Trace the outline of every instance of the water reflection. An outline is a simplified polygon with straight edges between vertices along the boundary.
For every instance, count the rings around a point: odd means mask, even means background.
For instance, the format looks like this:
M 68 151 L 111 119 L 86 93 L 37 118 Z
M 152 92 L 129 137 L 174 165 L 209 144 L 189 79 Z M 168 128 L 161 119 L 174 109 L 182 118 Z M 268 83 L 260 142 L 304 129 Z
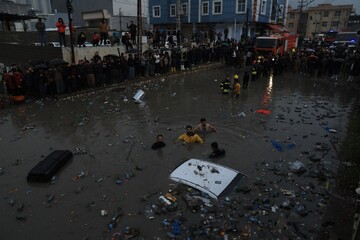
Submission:
M 272 73 L 269 77 L 268 83 L 264 94 L 263 96 L 262 103 L 263 107 L 267 108 L 269 105 L 272 98 L 273 86 L 273 77 Z

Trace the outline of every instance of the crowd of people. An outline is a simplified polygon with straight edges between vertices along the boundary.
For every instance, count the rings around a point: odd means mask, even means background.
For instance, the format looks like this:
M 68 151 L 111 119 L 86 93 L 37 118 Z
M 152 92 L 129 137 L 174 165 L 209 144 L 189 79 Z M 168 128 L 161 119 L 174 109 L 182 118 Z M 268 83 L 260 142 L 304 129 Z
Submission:
M 330 50 L 325 48 L 307 49 L 294 49 L 282 55 L 258 56 L 250 45 L 246 42 L 238 42 L 228 39 L 225 45 L 220 39 L 213 44 L 200 44 L 195 46 L 169 49 L 149 49 L 142 54 L 138 53 L 121 53 L 120 56 L 114 55 L 109 55 L 102 58 L 97 54 L 89 60 L 84 59 L 75 64 L 43 62 L 34 64 L 29 64 L 22 69 L 14 64 L 3 76 L 4 81 L 8 94 L 15 96 L 23 95 L 27 98 L 39 99 L 49 97 L 54 97 L 59 94 L 72 93 L 77 91 L 121 82 L 138 78 L 178 72 L 184 70 L 190 70 L 194 66 L 205 63 L 220 61 L 227 65 L 234 67 L 235 71 L 245 70 L 242 76 L 242 85 L 238 75 L 234 76 L 234 84 L 223 83 L 227 86 L 221 88 L 223 92 L 229 92 L 233 87 L 236 92 L 235 96 L 240 96 L 240 86 L 246 88 L 249 81 L 253 81 L 270 74 L 281 75 L 289 70 L 296 74 L 312 78 L 328 77 L 338 81 L 340 70 L 344 73 L 348 81 L 353 81 L 354 77 L 358 75 L 360 70 L 360 52 L 347 50 L 342 48 Z
M 152 76 L 185 70 L 190 70 L 194 66 L 204 63 L 219 61 L 224 58 L 223 53 L 223 49 L 216 49 L 203 46 L 198 47 L 167 50 L 149 50 L 142 54 L 123 53 L 119 56 L 109 55 L 102 58 L 97 53 L 91 60 L 81 60 L 75 64 L 67 64 L 64 62 L 51 63 L 53 62 L 46 62 L 30 63 L 22 68 L 14 64 L 3 74 L 3 78 L 8 94 L 16 96 L 23 95 L 27 98 L 39 99 L 49 97 L 53 97 L 59 94 L 76 92 L 76 91 L 108 85 L 138 78 Z

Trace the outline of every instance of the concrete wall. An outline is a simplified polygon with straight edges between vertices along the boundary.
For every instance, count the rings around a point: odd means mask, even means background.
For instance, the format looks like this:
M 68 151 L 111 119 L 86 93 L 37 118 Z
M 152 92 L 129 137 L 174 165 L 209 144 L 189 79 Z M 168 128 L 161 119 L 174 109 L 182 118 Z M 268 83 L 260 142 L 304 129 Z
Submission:
M 38 33 L 36 32 L 6 32 L 5 34 L 1 34 L 1 31 L 0 33 L 1 35 L 0 42 L 4 42 L 6 43 L 13 42 L 21 44 L 24 44 L 31 45 L 32 43 L 39 42 Z M 84 31 L 87 37 L 88 41 L 91 41 L 91 38 L 94 31 L 98 31 L 98 29 L 76 29 L 74 33 L 74 40 L 76 44 L 76 41 L 77 37 L 81 31 Z M 58 34 L 55 30 L 50 32 L 46 32 L 45 37 L 46 35 L 46 41 L 49 42 L 59 42 L 59 39 Z M 70 43 L 70 37 L 66 35 L 67 39 L 67 43 Z M 110 35 L 110 39 L 113 43 L 113 39 Z
M 6 32 L 0 40 L 0 62 L 8 65 L 15 63 L 21 66 L 27 65 L 30 59 L 34 62 L 41 61 L 49 61 L 55 58 L 63 58 L 66 62 L 71 62 L 71 51 L 70 47 L 65 48 L 53 47 L 38 47 L 30 44 L 35 42 L 39 42 L 37 32 Z M 90 47 L 82 48 L 74 47 L 75 58 L 76 62 L 80 59 L 86 59 L 90 60 L 95 54 L 97 52 L 102 57 L 106 55 L 113 54 L 118 55 L 119 53 L 125 53 L 125 47 L 121 45 L 120 46 L 104 47 Z M 58 42 L 58 36 L 57 32 L 47 32 L 46 35 L 47 42 Z M 82 29 L 86 34 L 90 43 L 91 37 L 94 30 L 90 29 Z M 81 29 L 79 29 L 74 33 L 75 37 L 75 44 L 76 42 L 76 38 Z M 144 43 L 143 48 L 144 52 L 148 48 L 148 45 Z M 70 43 L 70 39 L 67 35 L 67 44 Z M 143 42 L 146 42 L 146 37 L 144 37 Z M 114 39 L 110 37 L 113 43 Z
M 41 61 L 49 61 L 55 58 L 62 58 L 62 48 L 46 47 L 37 47 L 29 45 L 16 44 L 12 44 L 0 43 L 0 63 L 4 63 L 6 65 L 10 65 L 14 63 L 21 67 L 28 65 L 30 60 L 34 63 Z

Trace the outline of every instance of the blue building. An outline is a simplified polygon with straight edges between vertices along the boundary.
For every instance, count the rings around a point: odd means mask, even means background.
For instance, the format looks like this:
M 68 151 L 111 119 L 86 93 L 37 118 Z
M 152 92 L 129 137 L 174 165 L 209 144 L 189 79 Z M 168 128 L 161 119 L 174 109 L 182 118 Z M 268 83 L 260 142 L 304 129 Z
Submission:
M 217 34 L 221 33 L 223 40 L 226 33 L 228 37 L 238 40 L 243 36 L 247 36 L 252 37 L 256 34 L 263 35 L 270 30 L 276 31 L 278 27 L 277 23 L 285 24 L 285 18 L 288 7 L 288 0 L 180 0 L 180 11 L 177 11 L 177 0 L 149 0 L 149 12 L 150 22 L 155 28 L 166 29 L 168 34 L 175 34 L 177 23 L 177 14 L 180 14 L 180 25 L 182 33 L 186 38 L 190 39 L 198 32 L 204 32 L 205 36 L 209 36 L 209 38 L 217 38 Z

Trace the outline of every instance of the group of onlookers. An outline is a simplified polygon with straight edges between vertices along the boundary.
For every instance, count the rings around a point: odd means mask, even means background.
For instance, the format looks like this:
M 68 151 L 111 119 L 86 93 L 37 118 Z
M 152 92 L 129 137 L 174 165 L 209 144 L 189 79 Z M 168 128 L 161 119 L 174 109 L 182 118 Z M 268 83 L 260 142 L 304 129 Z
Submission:
M 35 99 L 54 96 L 65 93 L 72 93 L 80 90 L 108 85 L 138 78 L 170 73 L 185 70 L 190 70 L 193 66 L 204 63 L 219 61 L 237 68 L 245 69 L 245 75 L 254 80 L 270 74 L 280 75 L 290 69 L 296 74 L 311 77 L 322 77 L 327 76 L 337 80 L 340 70 L 344 71 L 348 81 L 352 81 L 360 72 L 360 52 L 339 50 L 329 51 L 325 49 L 307 50 L 294 50 L 286 53 L 282 56 L 258 56 L 246 42 L 239 43 L 230 39 L 225 45 L 223 41 L 218 41 L 210 45 L 199 45 L 187 48 L 157 49 L 150 49 L 141 54 L 123 53 L 119 56 L 109 55 L 102 58 L 97 54 L 90 60 L 81 60 L 76 64 L 62 64 L 62 63 L 46 65 L 46 63 L 30 64 L 22 70 L 14 64 L 8 72 L 3 74 L 3 78 L 8 94 L 13 95 L 22 95 Z
M 37 99 L 56 96 L 57 94 L 72 93 L 80 90 L 118 83 L 128 80 L 132 80 L 136 78 L 153 76 L 163 74 L 171 73 L 183 70 L 191 70 L 192 67 L 199 64 L 217 61 L 224 59 L 223 53 L 225 49 L 217 49 L 201 46 L 190 48 L 175 48 L 171 50 L 148 50 L 142 54 L 123 53 L 119 56 L 113 55 L 109 55 L 102 58 L 97 54 L 90 60 L 80 60 L 77 64 L 51 63 L 42 62 L 34 64 L 29 64 L 22 69 L 14 63 L 7 72 L 3 74 L 3 79 L 6 87 L 7 93 L 11 95 L 23 95 L 29 98 Z

